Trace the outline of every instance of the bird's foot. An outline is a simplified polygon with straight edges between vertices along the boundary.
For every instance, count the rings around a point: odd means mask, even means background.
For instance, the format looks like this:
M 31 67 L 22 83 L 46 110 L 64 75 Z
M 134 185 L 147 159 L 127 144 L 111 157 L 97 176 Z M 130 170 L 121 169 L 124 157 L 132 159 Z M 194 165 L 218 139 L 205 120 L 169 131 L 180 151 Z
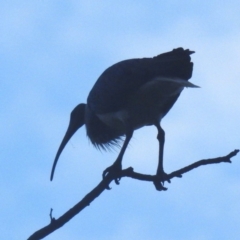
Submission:
M 104 179 L 108 177 L 113 178 L 116 184 L 119 185 L 120 183 L 119 184 L 120 178 L 121 180 L 120 174 L 122 170 L 121 162 L 120 164 L 115 162 L 114 164 L 104 170 L 102 175 Z M 108 185 L 107 188 L 107 189 L 111 189 Z
M 157 173 L 156 177 L 155 175 L 155 180 L 153 182 L 155 186 L 156 190 L 161 191 L 166 191 L 167 189 L 168 188 L 164 187 L 164 182 L 167 181 L 169 183 L 171 183 L 170 178 L 169 180 L 168 174 L 166 174 L 163 170 L 161 173 Z

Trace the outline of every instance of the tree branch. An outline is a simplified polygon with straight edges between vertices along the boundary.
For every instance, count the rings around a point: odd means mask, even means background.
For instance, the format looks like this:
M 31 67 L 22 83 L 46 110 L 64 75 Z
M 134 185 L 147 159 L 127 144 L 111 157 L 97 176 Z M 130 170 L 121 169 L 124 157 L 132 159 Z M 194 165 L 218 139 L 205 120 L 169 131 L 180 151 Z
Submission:
M 102 193 L 117 176 L 108 176 L 104 179 L 90 192 L 79 202 L 73 207 L 60 217 L 56 219 L 52 217 L 52 208 L 50 212 L 50 216 L 51 222 L 46 226 L 32 234 L 27 240 L 37 240 L 42 239 L 59 228 L 61 227 L 86 207 L 90 205 L 90 203 Z M 235 150 L 225 156 L 211 159 L 200 160 L 194 163 L 171 173 L 166 175 L 160 180 L 161 182 L 168 181 L 175 177 L 182 177 L 182 174 L 186 173 L 200 166 L 211 164 L 215 164 L 225 162 L 231 163 L 231 158 L 237 155 L 240 150 Z M 120 175 L 117 177 L 130 177 L 134 179 L 153 182 L 160 179 L 159 178 L 154 175 L 149 175 L 138 173 L 133 171 L 133 168 L 130 167 L 121 171 Z

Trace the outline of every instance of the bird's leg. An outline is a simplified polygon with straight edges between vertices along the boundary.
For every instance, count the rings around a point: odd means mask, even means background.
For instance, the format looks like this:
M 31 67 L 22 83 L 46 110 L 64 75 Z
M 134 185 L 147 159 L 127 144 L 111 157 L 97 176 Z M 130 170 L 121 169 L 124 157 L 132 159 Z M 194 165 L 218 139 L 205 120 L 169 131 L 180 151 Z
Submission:
M 163 186 L 164 182 L 164 181 L 168 180 L 167 179 L 167 175 L 164 171 L 163 166 L 163 155 L 164 149 L 165 137 L 165 133 L 163 129 L 161 127 L 159 122 L 158 122 L 154 125 L 157 127 L 158 133 L 157 137 L 159 144 L 159 153 L 158 166 L 156 176 L 157 181 L 154 181 L 154 184 L 157 190 L 166 190 L 168 189 Z
M 159 142 L 159 158 L 157 171 L 157 175 L 162 175 L 164 173 L 163 166 L 163 155 L 165 139 L 165 133 L 163 129 L 161 127 L 159 123 L 156 126 L 158 130 L 158 133 L 157 138 Z
M 116 160 L 112 165 L 104 170 L 102 175 L 103 177 L 104 178 L 111 175 L 114 176 L 115 182 L 117 184 L 119 184 L 119 180 L 120 180 L 119 174 L 122 170 L 122 162 L 123 156 L 131 138 L 132 138 L 133 132 L 132 128 L 131 130 L 130 128 L 126 133 L 126 137 L 124 141 L 124 143 Z

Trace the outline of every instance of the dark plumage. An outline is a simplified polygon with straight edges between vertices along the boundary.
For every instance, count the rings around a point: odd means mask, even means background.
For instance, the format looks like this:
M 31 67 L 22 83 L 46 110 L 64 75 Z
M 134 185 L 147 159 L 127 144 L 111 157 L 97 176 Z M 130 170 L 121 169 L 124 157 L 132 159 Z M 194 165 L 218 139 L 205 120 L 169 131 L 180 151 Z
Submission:
M 157 174 L 160 177 L 165 174 L 163 170 L 163 160 L 164 132 L 160 125 L 161 120 L 171 108 L 176 101 L 184 87 L 198 87 L 187 81 L 192 77 L 193 62 L 191 62 L 190 55 L 193 51 L 186 50 L 179 48 L 170 52 L 164 53 L 152 58 L 132 59 L 119 62 L 105 70 L 98 79 L 90 92 L 87 100 L 87 104 L 80 104 L 72 111 L 70 121 L 69 127 L 60 146 L 53 165 L 51 176 L 52 180 L 55 167 L 58 159 L 64 147 L 73 134 L 85 123 L 87 134 L 94 146 L 106 149 L 112 145 L 119 144 L 119 140 L 125 135 L 126 137 L 118 157 L 114 164 L 108 168 L 103 173 L 104 177 L 109 174 L 113 174 L 117 175 L 121 169 L 121 163 L 123 155 L 131 138 L 134 131 L 146 125 L 154 125 L 158 128 L 159 152 L 159 164 Z M 161 183 L 155 183 L 157 190 L 165 190 Z M 118 183 L 118 179 L 114 180 Z

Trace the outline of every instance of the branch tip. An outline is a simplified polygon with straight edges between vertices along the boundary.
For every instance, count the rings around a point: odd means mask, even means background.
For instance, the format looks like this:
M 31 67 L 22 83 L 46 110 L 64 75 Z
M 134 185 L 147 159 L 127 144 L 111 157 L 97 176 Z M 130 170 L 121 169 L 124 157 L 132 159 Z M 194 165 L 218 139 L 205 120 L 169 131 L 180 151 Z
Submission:
M 226 162 L 232 163 L 231 158 L 236 156 L 238 154 L 239 150 L 240 149 L 235 149 L 235 150 L 228 154 L 228 155 L 224 157 L 222 157 L 226 159 L 225 163 Z
M 50 215 L 49 213 L 50 217 L 51 223 L 55 221 L 56 219 L 53 217 L 52 216 L 53 208 L 50 209 Z

